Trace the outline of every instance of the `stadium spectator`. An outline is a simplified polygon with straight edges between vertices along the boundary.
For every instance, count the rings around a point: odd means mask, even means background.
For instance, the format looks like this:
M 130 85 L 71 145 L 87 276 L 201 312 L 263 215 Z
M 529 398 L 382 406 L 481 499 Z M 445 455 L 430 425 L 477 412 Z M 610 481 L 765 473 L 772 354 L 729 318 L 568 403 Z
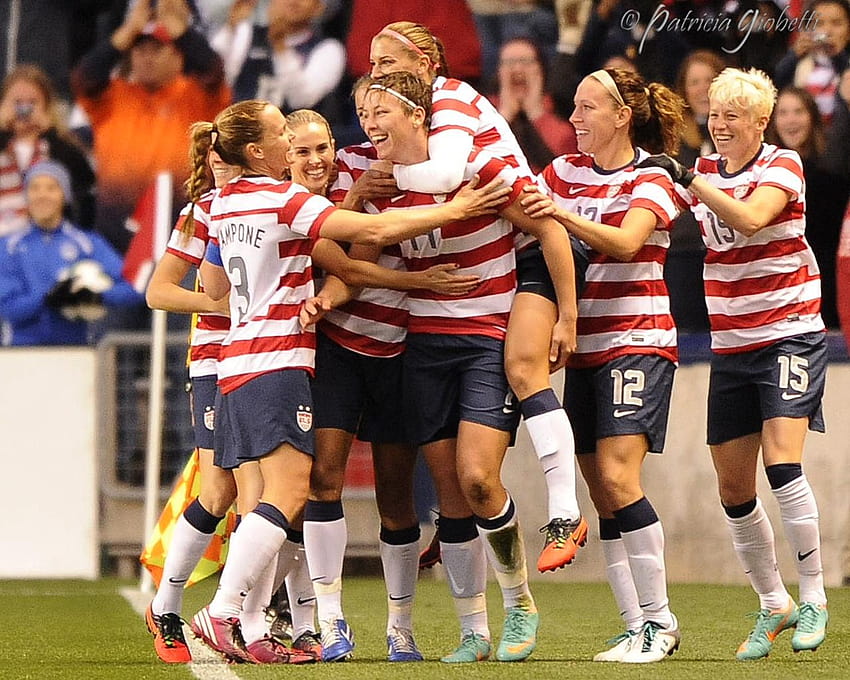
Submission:
M 68 171 L 71 179 L 72 192 L 67 205 L 70 215 L 75 223 L 85 229 L 91 229 L 94 218 L 94 173 L 82 148 L 66 130 L 51 81 L 47 74 L 35 65 L 20 65 L 10 71 L 0 87 L 0 235 L 9 233 L 25 226 L 27 222 L 26 201 L 23 188 L 25 171 L 41 160 L 53 159 L 63 164 Z
M 575 433 L 578 462 L 596 508 L 608 579 L 627 630 L 611 640 L 612 646 L 593 657 L 599 662 L 651 663 L 661 661 L 677 649 L 681 638 L 678 620 L 669 608 L 664 553 L 664 534 L 661 522 L 641 485 L 641 466 L 648 452 L 663 452 L 675 368 L 678 358 L 676 328 L 671 317 L 663 273 L 671 221 L 677 213 L 672 183 L 655 169 L 642 167 L 650 152 L 676 151 L 681 130 L 683 101 L 662 84 L 645 82 L 639 75 L 613 69 L 595 71 L 580 82 L 571 119 L 577 131 L 580 154 L 559 157 L 541 173 L 539 180 L 545 195 L 533 194 L 522 201 L 531 214 L 551 214 L 574 236 L 588 245 L 587 282 L 579 299 L 578 346 L 570 361 L 565 382 L 565 406 Z
M 817 22 L 811 24 L 811 29 L 797 32 L 795 41 L 782 59 L 775 67 L 775 83 L 779 89 L 793 84 L 808 91 L 814 97 L 825 123 L 829 124 L 834 111 L 836 93 L 839 77 L 850 64 L 850 2 L 846 0 L 814 0 L 806 7 L 817 17 Z
M 836 257 L 842 223 L 850 189 L 850 176 L 830 169 L 824 165 L 825 141 L 824 126 L 814 99 L 805 89 L 794 87 L 788 87 L 779 92 L 773 116 L 765 134 L 766 142 L 796 151 L 802 160 L 806 191 L 806 237 L 815 255 L 821 275 L 821 315 L 827 327 L 836 329 L 839 325 L 836 305 Z
M 188 175 L 185 147 L 186 132 L 193 121 L 212 117 L 230 101 L 230 93 L 225 84 L 222 62 L 203 37 L 189 25 L 191 14 L 186 0 L 158 0 L 154 13 L 151 0 L 138 0 L 129 12 L 121 26 L 83 58 L 72 75 L 75 92 L 91 123 L 94 137 L 94 159 L 97 167 L 98 195 L 95 228 L 106 237 L 120 253 L 126 252 L 131 236 L 124 224 L 145 188 L 161 172 L 171 172 L 176 178 Z M 184 202 L 178 192 L 179 182 L 175 182 L 175 213 Z M 112 78 L 113 68 L 123 61 L 124 70 Z
M 322 0 L 269 0 L 265 20 L 261 25 L 253 17 L 252 2 L 234 2 L 228 23 L 212 38 L 211 43 L 224 61 L 228 81 L 232 87 L 234 100 L 263 99 L 276 104 L 285 113 L 298 109 L 312 109 L 322 114 L 335 129 L 353 117 L 353 110 L 348 102 L 347 88 L 343 80 L 346 62 L 345 49 L 339 41 L 324 36 L 319 21 L 325 6 Z
M 762 71 L 727 68 L 713 81 L 709 93 L 710 105 L 709 128 L 718 153 L 699 158 L 692 173 L 672 158 L 655 159 L 668 170 L 701 223 L 707 250 L 704 275 L 713 350 L 708 399 L 708 440 L 718 481 L 719 495 L 735 552 L 759 600 L 759 613 L 753 630 L 737 649 L 737 660 L 753 660 L 768 656 L 779 633 L 796 627 L 791 643 L 793 651 L 816 650 L 825 639 L 828 617 L 816 499 L 801 465 L 807 430 L 824 431 L 822 407 L 827 360 L 824 324 L 820 314 L 820 282 L 815 257 L 805 238 L 806 223 L 803 167 L 797 152 L 763 143 L 763 135 L 774 106 L 776 87 Z M 777 568 L 773 528 L 755 488 L 759 454 L 780 514 L 799 580 L 799 606 L 790 595 Z
M 546 63 L 550 63 L 554 57 L 558 38 L 558 25 L 550 2 L 545 2 L 538 0 L 466 0 L 472 13 L 481 47 L 481 80 L 485 83 L 495 78 L 499 67 L 501 49 L 508 41 L 522 37 L 527 39 L 536 46 Z
M 534 43 L 526 38 L 513 38 L 504 43 L 499 52 L 498 79 L 498 91 L 489 97 L 500 113 L 509 124 L 533 171 L 538 172 L 557 156 L 576 151 L 575 132 L 571 124 L 556 114 L 552 100 L 546 89 L 545 75 L 546 71 L 542 53 Z
M 65 205 L 71 197 L 71 181 L 67 170 L 55 161 L 46 160 L 31 166 L 25 178 L 24 188 L 29 216 L 29 227 L 0 239 L 0 319 L 3 323 L 3 345 L 51 345 L 86 344 L 89 340 L 89 322 L 103 317 L 107 307 L 141 305 L 142 297 L 121 277 L 122 262 L 120 257 L 99 234 L 83 232 L 63 217 Z

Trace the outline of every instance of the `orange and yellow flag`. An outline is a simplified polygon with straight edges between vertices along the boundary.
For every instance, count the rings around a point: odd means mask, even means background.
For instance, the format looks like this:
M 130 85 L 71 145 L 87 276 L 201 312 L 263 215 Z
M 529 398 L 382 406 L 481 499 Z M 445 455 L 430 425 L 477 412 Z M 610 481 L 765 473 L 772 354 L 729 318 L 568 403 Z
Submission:
M 199 454 L 196 448 L 175 485 L 174 489 L 161 514 L 152 534 L 149 538 L 140 557 L 140 562 L 148 569 L 157 587 L 159 587 L 165 559 L 176 522 L 188 506 L 198 496 L 200 489 Z M 230 535 L 235 528 L 236 520 L 235 508 L 231 507 L 218 526 L 207 549 L 186 583 L 188 587 L 219 571 L 224 565 L 227 555 Z

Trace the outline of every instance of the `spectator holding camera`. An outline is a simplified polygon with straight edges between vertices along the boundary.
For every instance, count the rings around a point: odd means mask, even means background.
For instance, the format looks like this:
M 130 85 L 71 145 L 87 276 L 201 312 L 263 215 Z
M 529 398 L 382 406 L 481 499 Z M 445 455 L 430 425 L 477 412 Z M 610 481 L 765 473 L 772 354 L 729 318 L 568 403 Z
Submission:
M 850 2 L 846 0 L 813 0 L 808 7 L 817 20 L 812 29 L 799 32 L 793 45 L 776 67 L 774 82 L 779 89 L 792 85 L 805 89 L 814 97 L 823 120 L 828 125 L 831 121 L 835 107 L 835 100 L 840 74 L 848 67 L 850 60 Z
M 71 196 L 71 182 L 69 172 L 58 162 L 47 160 L 34 164 L 25 175 L 24 186 L 29 223 L 24 229 L 0 239 L 0 319 L 3 323 L 2 345 L 65 345 L 86 344 L 89 333 L 88 323 L 105 315 L 108 307 L 142 304 L 143 299 L 121 275 L 122 259 L 101 236 L 82 231 L 64 217 L 64 208 Z
M 78 224 L 84 228 L 92 227 L 94 212 L 94 189 L 95 175 L 83 150 L 67 131 L 59 111 L 57 96 L 49 76 L 37 66 L 25 63 L 11 70 L 0 87 L 0 236 L 25 228 L 27 221 L 26 200 L 24 194 L 24 175 L 32 165 L 46 159 L 53 159 L 60 162 L 68 169 L 71 183 L 71 195 L 68 203 Z

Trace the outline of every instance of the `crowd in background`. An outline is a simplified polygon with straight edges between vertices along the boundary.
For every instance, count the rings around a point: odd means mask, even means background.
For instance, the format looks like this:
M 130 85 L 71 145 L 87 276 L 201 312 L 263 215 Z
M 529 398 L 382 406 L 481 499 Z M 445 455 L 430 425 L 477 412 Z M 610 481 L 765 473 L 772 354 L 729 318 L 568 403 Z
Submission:
M 724 66 L 757 67 L 771 74 L 781 92 L 768 140 L 799 152 L 804 162 L 808 209 L 807 237 L 816 254 L 823 278 L 823 317 L 828 326 L 837 328 L 835 258 L 850 187 L 850 68 L 850 3 L 846 0 L 816 0 L 807 5 L 779 0 L 446 0 L 432 3 L 365 0 L 140 0 L 12 0 L 0 6 L 0 58 L 5 76 L 0 93 L 0 236 L 7 240 L 30 226 L 26 188 L 27 169 L 47 159 L 61 163 L 70 178 L 65 214 L 70 226 L 100 234 L 120 257 L 127 252 L 135 227 L 131 214 L 146 187 L 161 170 L 174 174 L 175 210 L 184 204 L 182 183 L 190 170 L 185 152 L 188 126 L 196 120 L 210 120 L 229 102 L 254 98 L 268 99 L 286 113 L 303 108 L 316 109 L 329 120 L 339 147 L 364 140 L 349 93 L 354 80 L 368 71 L 369 38 L 390 21 L 406 18 L 428 26 L 445 44 L 449 72 L 484 91 L 509 123 L 535 171 L 563 153 L 576 151 L 574 130 L 568 121 L 576 84 L 595 68 L 617 65 L 674 88 L 687 100 L 689 118 L 679 158 L 687 164 L 713 149 L 706 130 L 708 84 Z M 678 218 L 666 272 L 675 318 L 681 331 L 707 331 L 708 323 L 701 291 L 703 247 L 696 223 L 687 212 Z M 124 314 L 109 315 L 114 324 L 143 325 L 141 301 L 124 301 Z M 3 278 L 4 256 L 0 251 L 0 317 L 7 320 L 6 305 L 21 292 Z M 51 279 L 45 290 L 69 275 L 58 266 L 40 273 Z M 802 20 L 792 31 L 788 19 L 796 16 Z M 47 335 L 39 345 L 62 341 Z

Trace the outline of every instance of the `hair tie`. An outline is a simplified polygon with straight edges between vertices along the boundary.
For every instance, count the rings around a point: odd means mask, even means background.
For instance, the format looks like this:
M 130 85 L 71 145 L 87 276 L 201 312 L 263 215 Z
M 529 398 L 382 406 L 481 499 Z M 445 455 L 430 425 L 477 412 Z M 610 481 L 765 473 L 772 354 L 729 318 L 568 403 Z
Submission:
M 378 37 L 382 35 L 394 38 L 419 55 L 428 58 L 426 54 L 408 38 L 402 34 L 390 28 L 384 28 L 378 33 Z
M 211 130 L 211 147 L 214 147 L 217 141 L 218 136 L 218 132 L 216 127 L 214 125 Z
M 624 107 L 627 106 L 612 76 L 604 69 L 600 69 L 593 72 L 588 76 L 598 80 L 619 105 Z
M 413 109 L 417 108 L 420 105 L 418 105 L 410 99 L 397 91 L 393 89 L 378 83 L 369 84 L 368 90 L 377 90 L 389 93 Z

